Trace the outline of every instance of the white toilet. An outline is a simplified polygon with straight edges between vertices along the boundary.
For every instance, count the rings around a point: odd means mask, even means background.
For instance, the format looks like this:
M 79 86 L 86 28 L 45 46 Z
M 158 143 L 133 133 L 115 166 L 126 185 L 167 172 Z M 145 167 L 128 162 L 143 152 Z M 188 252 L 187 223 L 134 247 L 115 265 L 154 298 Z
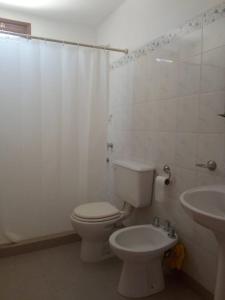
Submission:
M 151 202 L 154 173 L 154 168 L 141 164 L 133 162 L 116 161 L 113 162 L 114 174 L 114 192 L 118 198 L 124 202 L 124 207 L 121 211 L 108 202 L 94 202 L 81 205 L 75 208 L 71 216 L 72 224 L 75 230 L 82 238 L 81 249 L 81 260 L 88 262 L 97 262 L 105 259 L 112 255 L 109 246 L 109 236 L 116 230 L 117 224 L 130 215 L 132 208 L 136 208 L 148 206 Z
M 114 232 L 110 237 L 110 245 L 113 251 L 119 258 L 123 260 L 123 267 L 120 279 L 118 290 L 120 294 L 126 297 L 137 298 L 145 297 L 161 291 L 164 289 L 164 278 L 162 270 L 162 259 L 164 252 L 174 246 L 177 242 L 177 235 L 174 233 L 171 235 L 161 227 L 156 227 L 152 225 L 139 225 L 137 226 L 131 226 Z

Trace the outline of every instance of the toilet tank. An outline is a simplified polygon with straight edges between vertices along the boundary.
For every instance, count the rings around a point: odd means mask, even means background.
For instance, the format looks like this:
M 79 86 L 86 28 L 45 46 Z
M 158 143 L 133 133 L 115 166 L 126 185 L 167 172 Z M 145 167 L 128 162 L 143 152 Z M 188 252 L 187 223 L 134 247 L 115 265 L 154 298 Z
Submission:
M 154 173 L 154 168 L 148 165 L 127 161 L 113 161 L 114 173 L 114 192 L 117 197 L 121 200 L 128 203 L 132 206 L 136 208 L 143 207 L 147 206 L 151 204 L 152 193 Z

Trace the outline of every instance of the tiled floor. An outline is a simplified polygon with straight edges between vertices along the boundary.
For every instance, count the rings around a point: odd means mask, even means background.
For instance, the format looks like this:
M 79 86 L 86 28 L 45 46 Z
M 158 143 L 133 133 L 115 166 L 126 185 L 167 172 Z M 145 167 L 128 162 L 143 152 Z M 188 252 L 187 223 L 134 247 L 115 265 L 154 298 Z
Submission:
M 81 262 L 79 258 L 79 243 L 75 243 L 50 249 L 12 257 L 0 259 L 0 299 L 3 300 L 93 300 L 120 300 L 124 298 L 117 293 L 117 285 L 121 268 L 121 263 L 115 258 L 99 264 L 86 264 Z M 145 299 L 158 300 L 203 300 L 191 290 L 182 284 L 171 281 L 168 283 L 165 291 L 161 293 Z

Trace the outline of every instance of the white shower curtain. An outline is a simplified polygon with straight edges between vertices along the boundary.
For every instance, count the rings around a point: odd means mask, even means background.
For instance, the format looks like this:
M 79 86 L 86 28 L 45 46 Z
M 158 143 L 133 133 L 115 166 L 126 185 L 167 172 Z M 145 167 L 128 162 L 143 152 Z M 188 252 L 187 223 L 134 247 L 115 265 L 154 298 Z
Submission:
M 61 232 L 71 229 L 69 216 L 76 205 L 86 202 L 104 200 L 105 194 L 106 129 L 107 105 L 108 60 L 108 52 L 44 42 L 2 36 L 0 38 L 0 244 L 8 240 L 15 241 Z

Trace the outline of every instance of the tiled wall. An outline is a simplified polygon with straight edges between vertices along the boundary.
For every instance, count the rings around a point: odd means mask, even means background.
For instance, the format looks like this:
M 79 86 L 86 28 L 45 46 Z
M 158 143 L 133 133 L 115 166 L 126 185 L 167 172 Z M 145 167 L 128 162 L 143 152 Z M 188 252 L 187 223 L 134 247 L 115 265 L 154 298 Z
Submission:
M 133 57 L 122 63 L 115 63 L 110 75 L 110 100 L 109 141 L 114 143 L 114 150 L 111 155 L 111 160 L 116 159 L 134 160 L 154 165 L 160 175 L 164 164 L 169 164 L 173 174 L 173 184 L 166 190 L 166 202 L 158 203 L 154 200 L 150 209 L 145 209 L 139 212 L 139 222 L 143 223 L 150 222 L 153 215 L 158 215 L 163 219 L 170 219 L 176 226 L 178 232 L 187 249 L 187 255 L 184 270 L 213 292 L 215 281 L 217 250 L 217 246 L 213 233 L 193 222 L 185 213 L 179 204 L 179 196 L 182 191 L 194 186 L 208 184 L 221 183 L 225 184 L 225 119 L 216 115 L 225 111 L 225 28 L 224 6 L 220 6 L 220 16 L 215 18 L 216 10 L 211 11 L 205 16 L 197 16 L 191 30 L 180 31 L 174 38 L 151 51 L 139 50 L 140 55 Z M 195 166 L 196 162 L 205 163 L 211 159 L 218 163 L 218 168 L 214 173 Z

